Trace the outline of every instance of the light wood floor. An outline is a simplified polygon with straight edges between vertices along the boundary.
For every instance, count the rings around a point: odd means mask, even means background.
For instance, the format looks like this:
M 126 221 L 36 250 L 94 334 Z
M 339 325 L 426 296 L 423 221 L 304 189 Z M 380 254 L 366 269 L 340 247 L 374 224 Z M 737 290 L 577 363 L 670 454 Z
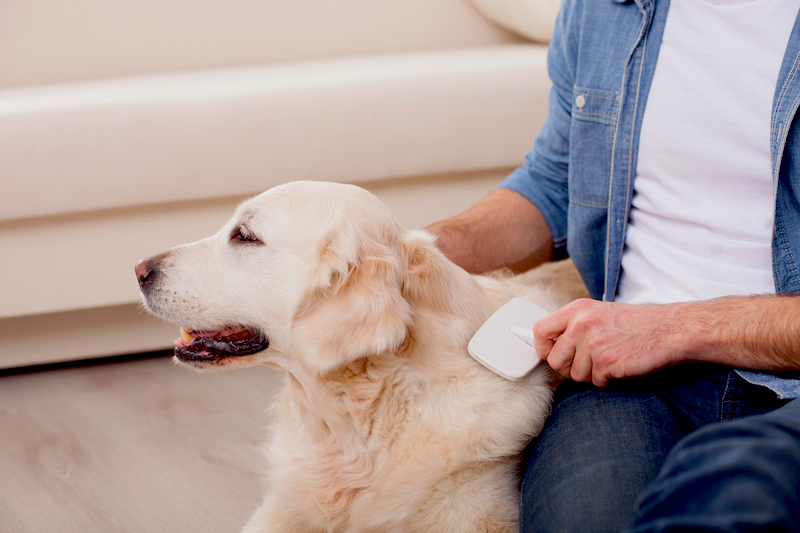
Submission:
M 198 373 L 173 365 L 168 357 L 145 360 L 0 376 L 0 533 L 215 532 L 239 531 L 261 500 L 259 443 L 265 438 L 269 418 L 265 411 L 281 380 L 280 374 L 261 367 L 229 371 Z

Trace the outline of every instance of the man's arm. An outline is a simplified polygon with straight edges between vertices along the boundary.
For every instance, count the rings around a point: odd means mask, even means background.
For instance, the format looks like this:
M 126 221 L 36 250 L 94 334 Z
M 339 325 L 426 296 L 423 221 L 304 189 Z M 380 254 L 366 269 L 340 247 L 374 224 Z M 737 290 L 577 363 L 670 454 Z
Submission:
M 425 228 L 436 236 L 438 246 L 448 258 L 469 272 L 480 273 L 506 267 L 518 272 L 522 272 L 549 260 L 553 251 L 552 236 L 548 225 L 538 208 L 522 195 L 508 189 L 498 188 L 465 212 Z
M 533 327 L 537 352 L 554 369 L 566 377 L 607 387 L 611 380 L 642 375 L 685 361 L 697 361 L 717 363 L 744 369 L 771 371 L 800 369 L 800 296 L 753 296 L 723 298 L 714 300 L 664 305 L 635 305 L 579 300 L 545 317 Z
M 553 239 L 560 245 L 566 242 L 568 210 L 569 141 L 572 122 L 571 118 L 581 16 L 579 3 L 564 2 L 554 27 L 553 36 L 548 47 L 548 74 L 552 83 L 548 104 L 548 114 L 523 165 L 510 174 L 503 184 L 468 211 L 427 228 L 437 239 L 438 246 L 452 261 L 471 273 L 480 273 L 506 267 L 519 272 L 527 270 L 550 259 L 554 252 Z

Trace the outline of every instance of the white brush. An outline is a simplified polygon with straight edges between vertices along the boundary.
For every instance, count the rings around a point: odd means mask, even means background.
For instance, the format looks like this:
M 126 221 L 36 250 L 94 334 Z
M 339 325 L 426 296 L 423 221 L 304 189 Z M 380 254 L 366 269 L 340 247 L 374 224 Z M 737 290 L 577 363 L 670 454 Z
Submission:
M 547 315 L 548 311 L 529 301 L 521 298 L 516 298 L 511 300 L 492 315 L 478 330 L 468 344 L 468 352 L 476 360 L 490 370 L 509 380 L 519 380 L 531 372 L 541 361 L 534 348 L 532 327 L 535 322 Z

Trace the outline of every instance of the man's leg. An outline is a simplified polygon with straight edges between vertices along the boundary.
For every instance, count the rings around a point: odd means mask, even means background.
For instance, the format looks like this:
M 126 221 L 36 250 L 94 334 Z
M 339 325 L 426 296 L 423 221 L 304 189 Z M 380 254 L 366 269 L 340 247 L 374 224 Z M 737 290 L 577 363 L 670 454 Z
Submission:
M 658 472 L 669 450 L 688 431 L 667 403 L 654 393 L 647 392 L 648 386 L 632 386 L 626 389 L 600 389 L 567 381 L 558 390 L 553 412 L 540 436 L 530 449 L 530 456 L 524 466 L 520 515 L 522 532 L 547 531 L 575 532 L 580 531 L 617 531 L 630 520 L 637 497 Z
M 626 533 L 699 530 L 708 531 L 800 531 L 800 400 L 794 400 L 784 406 L 769 413 L 706 426 L 679 442 L 668 457 L 661 472 L 643 494 L 633 524 Z

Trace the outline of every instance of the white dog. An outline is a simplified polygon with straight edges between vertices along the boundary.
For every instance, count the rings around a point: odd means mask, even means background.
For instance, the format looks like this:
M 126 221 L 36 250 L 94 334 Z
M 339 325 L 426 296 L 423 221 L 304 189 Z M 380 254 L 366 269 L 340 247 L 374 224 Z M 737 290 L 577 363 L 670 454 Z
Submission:
M 527 296 L 548 309 L 563 305 L 548 286 L 527 287 L 524 294 L 505 281 L 467 274 L 439 253 L 429 233 L 403 231 L 386 207 L 371 194 L 355 186 L 314 182 L 296 182 L 277 187 L 241 205 L 232 220 L 216 235 L 141 261 L 136 268 L 146 307 L 156 314 L 183 327 L 175 352 L 178 361 L 196 368 L 233 367 L 262 364 L 287 372 L 286 384 L 276 402 L 276 424 L 267 450 L 271 492 L 244 529 L 248 532 L 437 532 L 514 532 L 518 530 L 518 457 L 527 442 L 539 432 L 548 413 L 556 376 L 543 364 L 522 381 L 507 381 L 481 366 L 468 355 L 466 347 L 471 336 L 490 315 L 513 296 Z

